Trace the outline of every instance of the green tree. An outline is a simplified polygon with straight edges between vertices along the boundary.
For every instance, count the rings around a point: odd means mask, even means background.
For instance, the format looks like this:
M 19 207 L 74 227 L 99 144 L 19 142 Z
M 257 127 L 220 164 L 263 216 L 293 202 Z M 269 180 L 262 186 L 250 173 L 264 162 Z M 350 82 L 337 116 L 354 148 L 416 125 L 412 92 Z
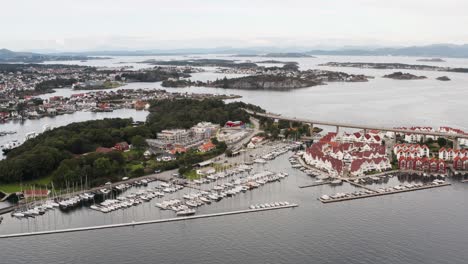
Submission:
M 445 138 L 439 137 L 437 140 L 438 145 L 441 147 L 445 147 L 447 144 L 447 140 Z
M 95 160 L 93 165 L 95 174 L 101 176 L 106 176 L 110 175 L 112 169 L 112 165 L 111 161 L 108 158 L 102 157 Z
M 137 136 L 132 137 L 131 141 L 132 147 L 133 147 L 139 150 L 144 149 L 147 145 L 146 139 L 139 135 L 135 135 Z

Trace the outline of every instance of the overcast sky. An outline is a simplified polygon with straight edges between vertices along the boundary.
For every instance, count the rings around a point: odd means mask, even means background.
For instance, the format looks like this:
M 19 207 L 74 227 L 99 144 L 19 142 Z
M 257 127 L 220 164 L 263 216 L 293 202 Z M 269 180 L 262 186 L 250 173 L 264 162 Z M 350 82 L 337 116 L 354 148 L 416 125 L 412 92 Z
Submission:
M 15 50 L 39 50 L 44 49 L 69 50 L 122 49 L 159 49 L 230 46 L 234 47 L 271 46 L 283 47 L 296 46 L 308 47 L 354 45 L 417 45 L 439 43 L 468 43 L 468 13 L 468 0 L 282 0 L 82 0 L 2 0 L 0 7 L 0 48 L 7 48 Z

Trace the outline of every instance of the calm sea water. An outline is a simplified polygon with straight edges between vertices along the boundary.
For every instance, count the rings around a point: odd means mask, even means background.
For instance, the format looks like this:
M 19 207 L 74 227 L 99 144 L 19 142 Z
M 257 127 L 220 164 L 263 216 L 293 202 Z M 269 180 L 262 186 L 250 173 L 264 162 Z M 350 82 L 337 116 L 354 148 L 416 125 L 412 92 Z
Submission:
M 284 200 L 301 204 L 298 208 L 244 215 L 107 230 L 4 240 L 0 240 L 0 263 L 217 263 L 444 263 L 451 264 L 466 263 L 468 235 L 466 201 L 468 197 L 468 185 L 452 180 L 453 186 L 332 204 L 322 204 L 317 199 L 320 195 L 355 189 L 347 184 L 336 187 L 324 186 L 299 190 L 298 185 L 310 183 L 314 180 L 290 167 L 285 155 L 265 167 L 275 171 L 287 171 L 291 176 L 282 182 L 266 185 L 260 189 L 223 200 L 215 205 L 200 209 L 199 214 L 243 209 L 254 203 Z M 468 129 L 466 106 L 468 74 L 410 71 L 415 74 L 429 76 L 427 80 L 404 81 L 388 80 L 380 77 L 393 70 L 367 70 L 347 68 L 331 68 L 351 73 L 361 73 L 377 77 L 366 83 L 337 83 L 285 92 L 228 90 L 198 87 L 194 88 L 170 89 L 176 91 L 226 93 L 243 95 L 241 100 L 259 105 L 270 111 L 298 117 L 389 126 L 402 125 L 447 125 Z M 94 225 L 172 217 L 171 212 L 159 212 L 153 201 L 145 205 L 109 214 L 104 214 L 84 209 L 65 214 L 56 211 L 34 220 L 19 221 L 6 216 L 0 227 L 0 234 Z M 77 113 L 48 120 L 32 120 L 22 124 L 11 123 L 0 125 L 6 131 L 9 127 L 27 132 L 40 130 L 45 123 L 54 126 L 106 116 L 130 116 L 144 119 L 145 112 L 123 110 L 118 113 Z M 417 58 L 373 57 L 322 57 L 315 59 L 298 59 L 302 68 L 317 68 L 317 64 L 330 61 L 370 61 L 416 63 Z M 86 64 L 111 66 L 123 60 L 129 65 L 143 66 L 135 63 L 149 57 L 122 57 L 106 61 L 90 61 Z M 206 72 L 193 75 L 193 79 L 204 80 L 222 78 L 223 75 Z M 463 67 L 468 67 L 468 60 L 448 59 L 447 63 L 431 64 Z M 131 86 L 136 88 L 159 88 L 159 83 Z M 453 81 L 440 83 L 433 78 L 448 75 Z M 386 185 L 395 185 L 400 181 L 393 177 Z M 249 58 L 254 62 L 265 58 Z M 63 95 L 71 91 L 59 90 Z M 159 57 L 166 60 L 173 57 Z
M 313 182 L 310 177 L 290 167 L 285 155 L 264 167 L 271 170 L 289 172 L 290 176 L 281 182 L 268 184 L 256 190 L 225 199 L 209 207 L 201 207 L 199 214 L 248 208 L 249 204 L 284 200 L 300 203 L 298 208 L 225 217 L 96 231 L 0 240 L 2 263 L 124 263 L 347 263 L 466 263 L 468 253 L 465 246 L 468 234 L 466 204 L 468 193 L 467 186 L 454 181 L 453 186 L 332 204 L 323 204 L 316 199 L 321 195 L 354 190 L 349 184 L 335 187 L 325 186 L 301 189 L 297 186 Z M 161 211 L 153 206 L 157 201 L 153 201 L 140 206 L 105 214 L 86 209 L 77 210 L 66 214 L 55 211 L 33 220 L 17 220 L 7 216 L 0 228 L 0 233 L 9 233 L 115 223 L 170 217 L 175 215 L 171 212 Z M 395 185 L 400 181 L 392 177 L 386 185 Z M 175 195 L 180 197 L 185 191 Z

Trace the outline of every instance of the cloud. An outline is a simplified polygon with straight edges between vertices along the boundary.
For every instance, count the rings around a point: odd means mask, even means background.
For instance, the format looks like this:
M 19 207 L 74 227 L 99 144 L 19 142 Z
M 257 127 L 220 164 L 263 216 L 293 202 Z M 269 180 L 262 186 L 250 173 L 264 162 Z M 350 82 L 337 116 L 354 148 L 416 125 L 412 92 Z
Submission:
M 86 50 L 107 47 L 132 49 L 149 48 L 168 48 L 196 46 L 272 45 L 316 45 L 330 43 L 334 45 L 342 41 L 341 45 L 380 45 L 384 43 L 409 45 L 445 42 L 468 43 L 468 34 L 462 26 L 468 24 L 468 16 L 464 13 L 468 8 L 468 1 L 458 0 L 394 0 L 390 1 L 374 0 L 240 0 L 233 1 L 213 0 L 194 1 L 188 0 L 162 1 L 158 0 L 20 0 L 2 2 L 2 13 L 0 20 L 2 31 L 0 46 L 15 49 L 30 49 L 47 46 L 63 50 Z

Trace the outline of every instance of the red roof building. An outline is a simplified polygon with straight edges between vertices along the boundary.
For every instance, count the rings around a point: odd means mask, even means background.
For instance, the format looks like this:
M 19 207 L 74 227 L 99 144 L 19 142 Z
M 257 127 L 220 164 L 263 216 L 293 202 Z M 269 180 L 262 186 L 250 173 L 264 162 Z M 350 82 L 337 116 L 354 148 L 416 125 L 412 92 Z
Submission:
M 202 152 L 207 152 L 215 148 L 217 146 L 215 145 L 210 141 L 209 141 L 205 143 L 198 148 L 199 151 Z
M 23 194 L 25 198 L 34 197 L 47 197 L 49 195 L 50 191 L 46 189 L 33 189 L 35 190 L 28 189 L 30 190 L 25 190 L 24 189 Z
M 95 152 L 100 153 L 108 153 L 114 151 L 114 149 L 112 148 L 98 147 L 95 151 Z

